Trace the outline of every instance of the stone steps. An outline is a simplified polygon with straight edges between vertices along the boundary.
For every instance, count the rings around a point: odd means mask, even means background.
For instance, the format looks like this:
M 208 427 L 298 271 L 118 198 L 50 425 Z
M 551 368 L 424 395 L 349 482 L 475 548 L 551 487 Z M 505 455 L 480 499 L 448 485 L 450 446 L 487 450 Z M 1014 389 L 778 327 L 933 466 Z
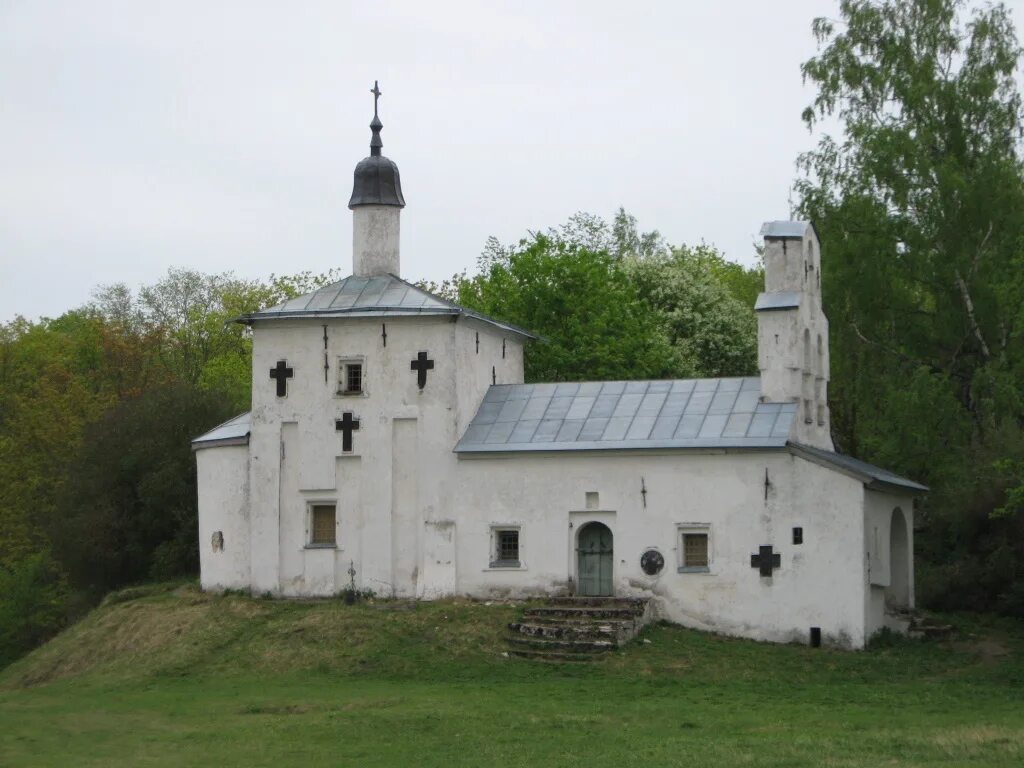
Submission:
M 507 638 L 510 656 L 550 661 L 589 661 L 632 640 L 646 623 L 647 600 L 632 598 L 588 598 L 553 598 L 540 605 L 533 605 L 525 608 L 521 620 L 508 624 L 509 634 Z
M 956 631 L 953 625 L 940 623 L 931 617 L 907 610 L 890 610 L 886 610 L 886 626 L 895 631 L 904 632 L 909 636 L 919 638 L 923 637 L 942 638 L 950 636 Z
M 913 616 L 910 623 L 908 634 L 912 637 L 921 637 L 944 638 L 952 635 L 955 629 L 953 625 L 945 624 L 939 624 L 933 619 L 927 617 Z

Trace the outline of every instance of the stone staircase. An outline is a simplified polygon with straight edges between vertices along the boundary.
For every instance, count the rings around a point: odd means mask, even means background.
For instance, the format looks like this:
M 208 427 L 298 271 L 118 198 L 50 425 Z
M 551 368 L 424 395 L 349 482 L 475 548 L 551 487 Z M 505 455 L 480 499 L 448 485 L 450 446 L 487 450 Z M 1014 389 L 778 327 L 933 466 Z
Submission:
M 934 618 L 916 611 L 894 610 L 889 609 L 885 615 L 885 625 L 890 629 L 899 633 L 904 633 L 911 637 L 920 638 L 924 637 L 935 638 L 945 638 L 954 634 L 956 628 L 952 625 L 943 623 Z
M 648 599 L 637 598 L 586 597 L 549 598 L 545 603 L 527 607 L 521 619 L 508 625 L 509 656 L 551 661 L 592 661 L 603 653 L 616 649 L 633 639 L 637 635 L 648 620 Z
M 956 628 L 952 625 L 942 623 L 931 617 L 915 615 L 911 621 L 908 633 L 910 637 L 947 638 L 954 634 Z

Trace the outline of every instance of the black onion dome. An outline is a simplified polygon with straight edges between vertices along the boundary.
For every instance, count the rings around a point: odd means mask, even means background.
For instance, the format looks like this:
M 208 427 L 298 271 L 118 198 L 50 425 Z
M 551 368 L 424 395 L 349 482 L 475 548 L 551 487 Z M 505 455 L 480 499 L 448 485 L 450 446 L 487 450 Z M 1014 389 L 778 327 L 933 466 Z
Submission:
M 381 154 L 382 142 L 380 134 L 383 127 L 377 113 L 377 101 L 381 93 L 376 81 L 372 92 L 375 97 L 375 113 L 370 125 L 372 136 L 370 146 L 371 154 L 358 163 L 355 169 L 353 191 L 349 203 L 349 208 L 366 205 L 382 205 L 404 207 L 405 203 L 401 188 L 399 171 L 396 163 Z
M 349 203 L 349 208 L 366 205 L 383 205 L 404 207 L 405 203 L 401 188 L 399 170 L 396 163 L 386 157 L 378 155 L 366 157 L 355 167 L 353 191 Z

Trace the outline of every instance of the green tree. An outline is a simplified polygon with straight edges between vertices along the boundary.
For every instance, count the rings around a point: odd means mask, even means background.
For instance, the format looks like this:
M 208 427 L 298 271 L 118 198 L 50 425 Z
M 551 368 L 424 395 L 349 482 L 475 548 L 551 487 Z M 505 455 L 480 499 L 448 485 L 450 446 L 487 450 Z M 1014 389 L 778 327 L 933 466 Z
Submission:
M 1024 612 L 1024 598 L 1011 607 L 1024 576 L 1024 555 L 1024 520 L 1015 513 L 991 519 L 1021 479 L 1004 470 L 1019 461 L 1024 410 L 1024 261 L 1024 186 L 1020 156 L 1021 102 L 1014 79 L 1021 51 L 1007 10 L 998 4 L 971 10 L 961 0 L 842 0 L 839 21 L 818 18 L 813 25 L 820 52 L 802 66 L 804 77 L 817 87 L 817 96 L 803 117 L 812 129 L 825 117 L 837 118 L 843 134 L 822 136 L 816 148 L 799 159 L 805 174 L 798 184 L 801 213 L 817 222 L 823 243 L 823 292 L 832 322 L 832 414 L 838 446 L 928 481 L 934 489 L 919 516 L 929 524 L 918 539 L 925 557 L 920 570 L 923 597 Z
M 657 312 L 664 330 L 677 355 L 675 375 L 693 377 L 748 376 L 757 375 L 757 332 L 752 300 L 745 304 L 734 295 L 722 278 L 721 274 L 748 274 L 741 266 L 728 263 L 711 247 L 704 245 L 695 248 L 679 247 L 668 254 L 628 260 L 625 265 L 625 272 L 645 303 Z M 734 284 L 740 288 L 744 284 L 738 279 Z
M 527 348 L 526 375 L 529 381 L 570 381 L 592 379 L 633 379 L 670 376 L 674 363 L 672 351 L 651 308 L 642 302 L 618 260 L 606 253 L 537 233 L 517 247 L 487 254 L 481 259 L 482 274 L 458 282 L 457 299 L 463 305 L 531 330 L 543 339 Z
M 56 558 L 65 569 L 72 586 L 97 598 L 111 588 L 151 578 L 167 578 L 196 572 L 198 555 L 195 463 L 190 444 L 192 438 L 235 414 L 233 406 L 222 393 L 211 393 L 180 381 L 152 387 L 136 398 L 124 400 L 109 409 L 86 429 L 79 447 L 68 465 L 58 510 L 48 521 Z
M 514 323 L 540 334 L 545 339 L 526 348 L 527 377 L 530 381 L 741 375 L 756 375 L 756 325 L 753 312 L 754 299 L 763 286 L 763 272 L 726 261 L 717 250 L 709 246 L 669 248 L 658 231 L 640 232 L 636 219 L 620 207 L 611 226 L 600 217 L 580 212 L 562 225 L 534 234 L 512 247 L 490 237 L 478 262 L 479 274 L 469 279 L 464 273 L 442 283 L 423 286 L 448 299 Z
M 47 552 L 39 552 L 5 565 L 0 564 L 0 669 L 52 636 L 62 627 L 66 616 L 68 597 L 61 574 Z

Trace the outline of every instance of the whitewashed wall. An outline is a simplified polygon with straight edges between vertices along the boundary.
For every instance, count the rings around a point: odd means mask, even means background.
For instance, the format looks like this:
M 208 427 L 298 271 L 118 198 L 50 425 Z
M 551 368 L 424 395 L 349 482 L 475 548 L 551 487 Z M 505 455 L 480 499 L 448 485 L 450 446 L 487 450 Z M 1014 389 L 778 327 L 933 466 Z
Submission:
M 196 451 L 199 516 L 199 540 L 201 585 L 202 589 L 248 589 L 250 585 L 249 486 L 248 446 L 242 445 L 205 448 Z M 216 552 L 212 545 L 213 535 L 219 531 L 223 536 L 223 548 Z
M 895 509 L 899 508 L 905 521 L 906 535 L 903 568 L 903 577 L 907 586 L 908 609 L 913 609 L 915 602 L 913 558 L 913 496 L 866 489 L 865 496 L 865 612 L 868 636 L 887 626 L 898 631 L 906 628 L 899 623 L 892 621 L 887 610 L 887 591 L 893 583 L 894 569 L 899 565 L 892 562 L 892 524 Z
M 253 591 L 287 595 L 328 595 L 349 585 L 348 567 L 356 569 L 355 586 L 385 595 L 415 596 L 424 594 L 424 557 L 431 557 L 432 595 L 446 592 L 442 584 L 454 584 L 454 562 L 439 570 L 437 566 L 451 537 L 424 533 L 429 520 L 435 533 L 445 528 L 457 465 L 452 449 L 491 382 L 491 366 L 502 381 L 522 381 L 522 344 L 508 336 L 503 359 L 501 353 L 502 332 L 487 324 L 451 316 L 278 321 L 255 326 L 253 359 L 254 375 L 251 452 Z M 308 505 L 333 501 L 337 504 L 337 549 L 308 548 Z M 356 396 L 338 395 L 337 364 L 340 357 L 363 357 L 365 392 Z M 350 453 L 342 452 L 342 436 L 334 424 L 348 410 L 361 421 Z M 282 358 L 294 369 L 286 397 L 278 398 L 268 371 Z M 409 363 L 423 350 L 435 362 L 422 391 Z M 323 326 L 326 321 L 328 374 L 325 383 Z M 382 339 L 382 322 L 387 326 L 387 344 Z M 427 546 L 442 549 L 438 558 Z M 479 331 L 480 353 L 474 342 Z
M 764 640 L 807 642 L 811 626 L 820 627 L 826 642 L 859 648 L 864 642 L 863 488 L 858 481 L 782 452 L 656 455 L 618 454 L 547 454 L 464 459 L 459 468 L 455 515 L 459 592 L 480 596 L 546 593 L 566 588 L 575 573 L 574 532 L 591 519 L 605 522 L 614 533 L 615 593 L 654 596 L 662 617 L 687 626 Z M 710 525 L 710 573 L 679 573 L 678 526 L 693 523 Z M 522 569 L 489 568 L 489 537 L 491 525 L 519 525 Z M 750 556 L 769 543 L 782 557 L 782 565 L 769 580 L 750 566 Z M 643 574 L 639 559 L 646 548 L 658 549 L 666 559 L 665 570 L 655 578 Z M 599 510 L 585 510 L 587 491 L 599 493 Z M 792 527 L 804 528 L 804 545 L 792 545 Z M 646 509 L 641 494 L 641 478 L 648 491 Z M 766 502 L 764 481 L 766 468 L 770 483 Z

